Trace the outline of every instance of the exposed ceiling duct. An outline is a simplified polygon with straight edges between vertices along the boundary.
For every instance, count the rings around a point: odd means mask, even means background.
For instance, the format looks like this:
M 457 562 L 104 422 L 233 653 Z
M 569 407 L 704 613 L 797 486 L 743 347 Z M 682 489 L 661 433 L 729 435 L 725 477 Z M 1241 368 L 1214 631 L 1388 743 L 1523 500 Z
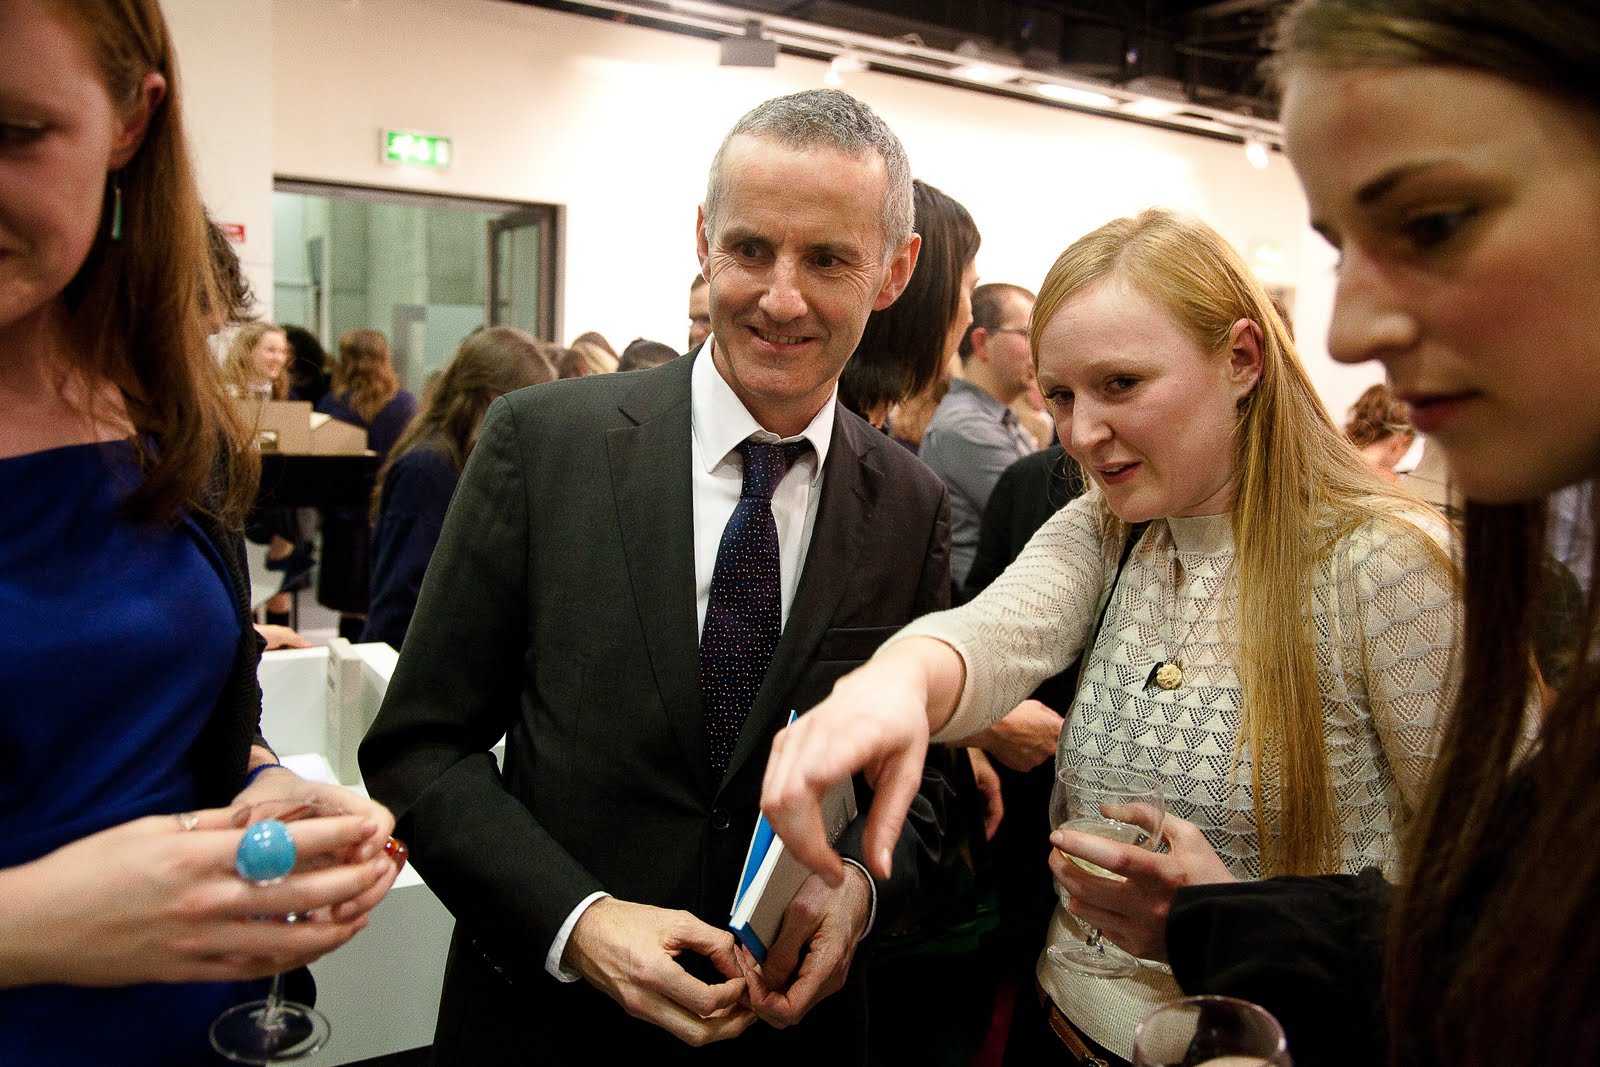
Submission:
M 516 0 L 543 7 L 631 22 L 722 41 L 745 38 L 728 47 L 741 56 L 754 49 L 756 40 L 786 52 L 833 60 L 828 80 L 838 82 L 842 72 L 873 68 L 1246 143 L 1281 146 L 1276 110 L 1258 75 L 1265 34 L 1285 0 L 1116 0 L 1090 5 L 1036 1 L 975 3 L 952 0 L 744 0 Z

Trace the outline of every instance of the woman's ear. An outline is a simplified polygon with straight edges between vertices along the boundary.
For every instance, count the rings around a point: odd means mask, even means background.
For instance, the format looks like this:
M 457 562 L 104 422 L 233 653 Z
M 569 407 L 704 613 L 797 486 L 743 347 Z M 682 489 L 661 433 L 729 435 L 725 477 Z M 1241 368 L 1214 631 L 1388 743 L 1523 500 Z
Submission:
M 1234 323 L 1230 330 L 1228 343 L 1229 351 L 1229 374 L 1236 391 L 1236 399 L 1241 400 L 1250 395 L 1259 381 L 1262 372 L 1265 346 L 1262 330 L 1256 322 L 1247 318 L 1241 318 Z
M 110 170 L 120 170 L 131 160 L 143 141 L 154 113 L 163 101 L 167 90 L 166 78 L 158 72 L 152 71 L 145 76 L 139 88 L 136 101 L 122 120 L 114 142 L 110 164 Z

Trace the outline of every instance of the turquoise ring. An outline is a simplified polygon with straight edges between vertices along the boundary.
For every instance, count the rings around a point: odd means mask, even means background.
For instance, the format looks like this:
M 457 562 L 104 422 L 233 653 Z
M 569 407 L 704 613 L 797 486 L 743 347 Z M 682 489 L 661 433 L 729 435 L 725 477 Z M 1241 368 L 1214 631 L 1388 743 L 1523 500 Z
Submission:
M 240 876 L 246 880 L 260 884 L 269 883 L 284 879 L 293 869 L 296 857 L 296 848 L 287 826 L 279 820 L 267 819 L 255 823 L 247 828 L 236 852 L 235 867 Z

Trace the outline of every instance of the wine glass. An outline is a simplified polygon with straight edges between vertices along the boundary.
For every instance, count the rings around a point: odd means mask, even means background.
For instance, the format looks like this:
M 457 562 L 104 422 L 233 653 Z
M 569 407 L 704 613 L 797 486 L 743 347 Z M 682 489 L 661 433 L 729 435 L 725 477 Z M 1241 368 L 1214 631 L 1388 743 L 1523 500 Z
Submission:
M 1165 812 L 1160 783 L 1151 776 L 1134 770 L 1093 763 L 1059 767 L 1050 805 L 1051 829 L 1076 831 L 1153 850 L 1161 843 L 1161 827 Z M 1050 945 L 1046 955 L 1057 964 L 1077 972 L 1097 977 L 1120 978 L 1135 974 L 1141 965 L 1137 959 L 1118 947 L 1105 943 L 1099 930 L 1079 923 L 1087 932 L 1086 941 Z M 1122 878 L 1086 860 L 1064 853 L 1065 857 L 1092 875 L 1115 880 Z M 1069 903 L 1069 895 L 1058 884 L 1057 888 L 1064 907 Z
M 1151 1011 L 1135 1029 L 1132 1067 L 1292 1067 L 1284 1034 L 1277 1020 L 1262 1007 L 1247 1001 L 1221 996 L 1193 996 L 1167 1003 Z
M 266 999 L 240 1003 L 215 1018 L 209 1034 L 212 1047 L 227 1059 L 240 1063 L 262 1065 L 302 1059 L 320 1050 L 331 1035 L 327 1018 L 309 1006 L 282 998 L 281 974 L 273 976 Z M 234 813 L 233 824 L 247 829 L 236 858 L 240 877 L 259 885 L 275 884 L 290 875 L 310 872 L 340 863 L 344 857 L 330 853 L 310 854 L 296 848 L 287 824 L 300 820 L 345 814 L 317 799 L 265 801 L 243 807 Z M 316 912 L 258 917 L 260 921 L 288 923 L 319 921 Z

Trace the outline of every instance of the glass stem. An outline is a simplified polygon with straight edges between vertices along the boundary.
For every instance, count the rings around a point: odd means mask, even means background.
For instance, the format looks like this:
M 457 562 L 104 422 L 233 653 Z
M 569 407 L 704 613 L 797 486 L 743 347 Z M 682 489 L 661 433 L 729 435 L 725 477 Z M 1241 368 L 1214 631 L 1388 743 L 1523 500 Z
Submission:
M 282 1011 L 281 973 L 273 975 L 259 1020 L 260 1029 L 267 1031 L 274 1031 L 283 1028 Z
M 1091 928 L 1089 934 L 1085 942 L 1087 946 L 1095 951 L 1098 956 L 1105 956 L 1105 950 L 1102 942 L 1102 931 L 1098 928 Z

